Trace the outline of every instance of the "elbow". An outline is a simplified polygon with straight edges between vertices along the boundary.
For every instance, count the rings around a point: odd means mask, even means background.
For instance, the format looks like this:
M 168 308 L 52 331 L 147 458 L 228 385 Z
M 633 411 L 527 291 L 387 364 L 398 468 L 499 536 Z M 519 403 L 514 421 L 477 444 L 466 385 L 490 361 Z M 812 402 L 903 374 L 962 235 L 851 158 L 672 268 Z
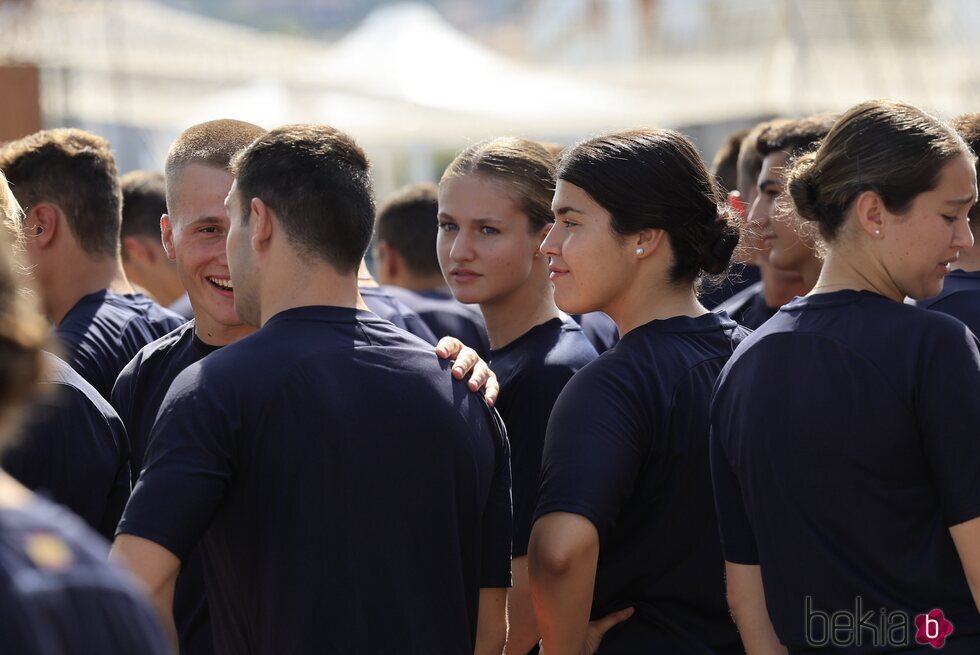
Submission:
M 551 530 L 536 524 L 532 532 L 528 550 L 528 568 L 530 577 L 562 577 L 568 575 L 577 567 L 598 555 L 598 540 L 590 536 L 584 538 L 569 534 L 559 530 Z

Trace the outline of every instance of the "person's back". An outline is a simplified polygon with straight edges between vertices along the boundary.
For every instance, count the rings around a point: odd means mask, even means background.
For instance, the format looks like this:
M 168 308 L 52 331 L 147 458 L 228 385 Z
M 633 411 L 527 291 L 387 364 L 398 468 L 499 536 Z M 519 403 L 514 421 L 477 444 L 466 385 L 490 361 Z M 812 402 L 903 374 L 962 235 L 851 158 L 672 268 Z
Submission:
M 617 345 L 573 376 L 559 397 L 549 423 L 542 465 L 542 482 L 535 517 L 559 511 L 578 511 L 594 522 L 601 541 L 592 608 L 593 620 L 632 604 L 637 615 L 610 630 L 602 642 L 601 653 L 655 652 L 655 647 L 690 653 L 706 646 L 719 653 L 735 653 L 741 645 L 725 608 L 721 548 L 714 516 L 708 461 L 708 400 L 718 373 L 747 331 L 722 316 L 708 314 L 695 318 L 681 316 L 651 322 L 628 333 Z
M 119 373 L 143 346 L 165 335 L 185 323 L 186 319 L 158 305 L 142 294 L 118 294 L 104 289 L 83 297 L 68 312 L 53 332 L 64 347 L 64 359 L 107 399 Z
M 887 636 L 881 625 L 879 645 L 914 646 L 912 617 L 938 607 L 955 626 L 956 634 L 945 646 L 951 652 L 976 652 L 980 638 L 980 621 L 948 527 L 975 515 L 977 494 L 968 489 L 977 480 L 975 436 L 980 420 L 969 369 L 978 367 L 976 339 L 961 324 L 943 315 L 912 308 L 867 291 L 840 291 L 793 300 L 744 342 L 720 377 L 712 407 L 712 426 L 718 437 L 712 470 L 734 472 L 753 536 L 731 518 L 743 510 L 721 511 L 727 561 L 761 564 L 769 614 L 780 640 L 795 653 L 829 636 L 824 618 L 839 611 L 852 612 L 857 602 L 874 617 L 895 615 L 903 621 L 901 634 Z M 732 507 L 736 497 L 727 490 L 719 496 L 720 508 Z M 755 494 L 760 489 L 779 489 L 779 494 Z M 845 652 L 866 652 L 852 643 Z
M 169 533 L 160 542 L 181 557 L 210 522 L 204 540 L 216 652 L 302 653 L 315 647 L 325 652 L 471 653 L 480 586 L 506 586 L 509 579 L 509 498 L 506 444 L 483 401 L 449 378 L 433 354 L 410 337 L 368 313 L 334 307 L 302 307 L 279 313 L 258 333 L 226 347 L 187 369 L 174 383 L 153 434 L 145 468 L 120 529 L 126 533 Z M 184 453 L 177 461 L 166 456 L 178 446 Z
M 171 652 L 153 609 L 128 577 L 105 561 L 108 548 L 73 515 L 37 497 L 12 504 L 4 498 L 7 494 L 0 489 L 0 632 L 3 652 L 21 655 L 78 654 L 82 653 L 161 655 Z
M 45 352 L 46 369 L 41 380 L 41 386 L 46 392 L 28 408 L 21 430 L 21 438 L 2 454 L 2 467 L 22 484 L 68 507 L 106 538 L 112 538 L 130 492 L 127 434 L 124 425 L 115 411 L 101 395 L 64 361 Z

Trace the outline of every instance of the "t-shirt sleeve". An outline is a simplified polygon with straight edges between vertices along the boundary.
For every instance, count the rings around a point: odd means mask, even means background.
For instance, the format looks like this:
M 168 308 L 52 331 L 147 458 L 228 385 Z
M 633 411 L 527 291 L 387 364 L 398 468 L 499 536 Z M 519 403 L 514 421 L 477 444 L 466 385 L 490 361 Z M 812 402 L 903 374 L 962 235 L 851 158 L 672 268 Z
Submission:
M 980 343 L 964 324 L 936 313 L 941 319 L 925 338 L 925 345 L 920 360 L 920 370 L 925 371 L 918 377 L 919 385 L 915 392 L 915 404 L 924 447 L 947 525 L 952 526 L 980 516 L 980 447 Z
M 649 431 L 644 430 L 642 412 L 629 392 L 628 383 L 620 378 L 615 371 L 602 366 L 606 361 L 600 359 L 579 371 L 569 382 L 560 395 L 552 411 L 547 430 L 542 459 L 541 483 L 534 518 L 553 512 L 567 512 L 584 516 L 596 526 L 601 541 L 607 537 L 615 525 L 621 508 L 633 491 L 640 468 L 648 450 Z
M 712 427 L 710 442 L 710 463 L 715 505 L 724 556 L 727 561 L 739 564 L 754 565 L 759 564 L 756 540 L 747 515 L 738 479 L 718 436 L 716 429 Z
M 487 408 L 491 416 L 490 427 L 494 442 L 495 458 L 493 475 L 483 518 L 483 550 L 480 587 L 485 588 L 507 588 L 511 586 L 511 558 L 512 524 L 510 452 L 504 424 L 495 410 Z
M 232 476 L 236 450 L 234 441 L 239 420 L 230 418 L 238 415 L 232 401 L 215 385 L 202 384 L 206 374 L 201 364 L 194 364 L 176 378 L 162 404 L 150 436 L 143 471 L 134 489 L 117 532 L 143 537 L 165 547 L 183 561 L 206 530 L 223 499 Z

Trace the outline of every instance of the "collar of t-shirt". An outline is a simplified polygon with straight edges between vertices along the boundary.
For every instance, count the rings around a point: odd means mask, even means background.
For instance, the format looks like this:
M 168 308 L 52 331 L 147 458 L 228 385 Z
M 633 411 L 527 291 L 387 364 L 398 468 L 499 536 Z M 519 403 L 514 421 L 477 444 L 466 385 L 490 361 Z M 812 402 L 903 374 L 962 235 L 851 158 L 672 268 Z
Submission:
M 372 312 L 353 308 L 323 305 L 290 308 L 282 311 L 269 318 L 263 327 L 284 321 L 293 320 L 308 320 L 321 322 L 342 323 L 365 322 L 385 322 Z
M 491 360 L 495 358 L 522 347 L 522 345 L 532 340 L 540 333 L 558 329 L 573 329 L 566 325 L 564 320 L 560 317 L 555 317 L 545 322 L 535 326 L 512 341 L 498 349 L 491 350 Z M 577 324 L 573 327 L 578 329 Z

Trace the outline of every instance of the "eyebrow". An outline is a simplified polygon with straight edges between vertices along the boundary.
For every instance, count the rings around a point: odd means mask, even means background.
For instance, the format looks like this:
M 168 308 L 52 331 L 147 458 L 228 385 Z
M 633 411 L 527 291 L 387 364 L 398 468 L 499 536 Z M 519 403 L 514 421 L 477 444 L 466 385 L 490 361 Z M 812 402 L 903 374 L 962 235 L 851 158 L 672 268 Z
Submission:
M 973 195 L 970 195 L 959 198 L 946 200 L 946 205 L 951 205 L 960 206 L 969 203 L 977 203 L 977 196 Z
M 482 224 L 485 223 L 498 223 L 502 222 L 502 219 L 491 217 L 481 217 L 473 219 L 472 218 L 473 222 Z M 446 212 L 439 211 L 437 215 L 437 219 L 456 220 L 453 216 Z
M 782 186 L 777 180 L 769 179 L 764 179 L 758 183 L 758 187 L 760 191 L 765 189 L 768 186 L 773 185 L 777 186 L 781 188 Z
M 562 216 L 569 213 L 574 213 L 584 215 L 584 211 L 569 206 L 565 206 L 554 210 L 553 213 L 558 216 Z
M 187 225 L 195 225 L 207 223 L 211 223 L 220 222 L 224 217 L 208 215 L 204 216 L 199 216 L 189 221 Z

